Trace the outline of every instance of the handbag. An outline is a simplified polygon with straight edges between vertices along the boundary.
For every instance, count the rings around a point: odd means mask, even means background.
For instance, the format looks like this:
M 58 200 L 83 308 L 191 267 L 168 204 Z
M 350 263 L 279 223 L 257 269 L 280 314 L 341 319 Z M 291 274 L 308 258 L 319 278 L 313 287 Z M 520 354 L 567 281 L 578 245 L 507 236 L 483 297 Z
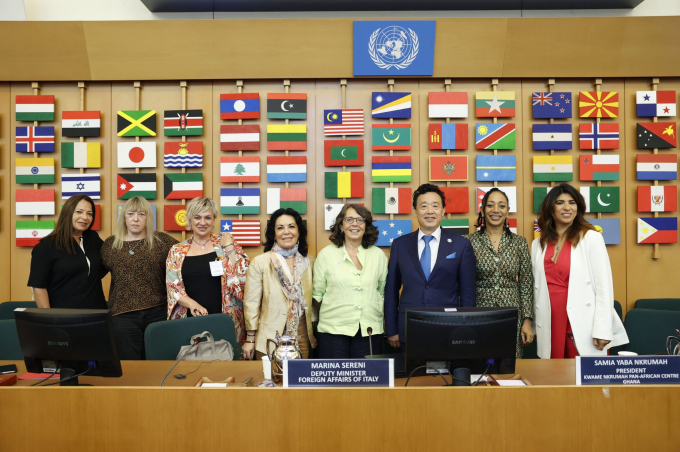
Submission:
M 176 359 L 179 360 L 191 360 L 195 361 L 200 360 L 218 360 L 231 361 L 234 357 L 234 352 L 232 344 L 225 340 L 215 341 L 211 333 L 205 330 L 203 333 L 192 336 L 190 342 L 191 345 L 186 345 L 181 347 Z M 202 337 L 207 340 L 201 342 Z

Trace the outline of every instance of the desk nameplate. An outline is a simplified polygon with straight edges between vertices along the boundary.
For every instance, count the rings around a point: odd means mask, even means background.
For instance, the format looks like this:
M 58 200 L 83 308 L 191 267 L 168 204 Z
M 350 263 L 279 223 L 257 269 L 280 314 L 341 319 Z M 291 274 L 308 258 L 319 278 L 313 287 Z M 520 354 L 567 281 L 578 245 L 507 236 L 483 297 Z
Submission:
M 328 360 L 309 359 L 305 360 L 287 360 L 283 362 L 283 387 L 394 387 L 394 364 L 393 359 L 336 359 Z
M 655 384 L 680 384 L 680 356 L 650 355 L 648 356 L 614 356 L 592 357 L 576 357 L 576 385 L 582 385 Z

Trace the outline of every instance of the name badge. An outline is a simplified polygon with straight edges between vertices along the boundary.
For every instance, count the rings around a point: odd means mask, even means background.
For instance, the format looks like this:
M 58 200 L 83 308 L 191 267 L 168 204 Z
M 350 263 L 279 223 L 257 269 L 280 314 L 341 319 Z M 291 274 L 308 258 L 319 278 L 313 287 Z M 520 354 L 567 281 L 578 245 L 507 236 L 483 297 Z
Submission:
M 221 261 L 211 261 L 210 264 L 211 275 L 214 277 L 221 276 L 224 274 L 224 269 Z

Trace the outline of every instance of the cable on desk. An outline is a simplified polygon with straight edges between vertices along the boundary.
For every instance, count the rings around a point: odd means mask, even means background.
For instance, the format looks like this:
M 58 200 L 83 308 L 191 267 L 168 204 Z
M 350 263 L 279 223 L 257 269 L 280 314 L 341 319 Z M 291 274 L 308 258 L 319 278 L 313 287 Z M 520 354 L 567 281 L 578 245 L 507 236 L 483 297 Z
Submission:
M 77 378 L 80 376 L 84 375 L 94 368 L 90 365 L 85 371 L 75 375 L 66 378 L 66 379 L 51 383 L 43 385 L 40 387 L 44 387 L 63 383 Z
M 37 382 L 30 385 L 31 386 L 36 386 L 50 379 L 56 374 L 57 370 L 59 370 L 59 362 L 57 362 L 55 366 L 55 368 L 52 374 L 49 376 Z
M 171 372 L 177 365 L 188 353 L 190 351 L 200 343 L 200 338 L 196 338 L 191 346 L 179 357 L 175 363 L 168 371 L 163 378 L 159 386 L 163 386 L 164 381 Z

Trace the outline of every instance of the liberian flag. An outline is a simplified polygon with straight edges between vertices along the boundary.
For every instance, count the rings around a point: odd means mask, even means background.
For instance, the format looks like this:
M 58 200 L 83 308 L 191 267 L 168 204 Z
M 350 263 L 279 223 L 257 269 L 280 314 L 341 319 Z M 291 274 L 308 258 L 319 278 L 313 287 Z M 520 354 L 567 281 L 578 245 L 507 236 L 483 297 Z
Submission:
M 220 224 L 222 232 L 227 232 L 231 233 L 237 243 L 241 246 L 261 246 L 260 236 L 261 238 L 261 224 L 260 220 L 221 220 Z
M 55 101 L 53 95 L 16 95 L 16 121 L 54 121 L 54 109 Z

